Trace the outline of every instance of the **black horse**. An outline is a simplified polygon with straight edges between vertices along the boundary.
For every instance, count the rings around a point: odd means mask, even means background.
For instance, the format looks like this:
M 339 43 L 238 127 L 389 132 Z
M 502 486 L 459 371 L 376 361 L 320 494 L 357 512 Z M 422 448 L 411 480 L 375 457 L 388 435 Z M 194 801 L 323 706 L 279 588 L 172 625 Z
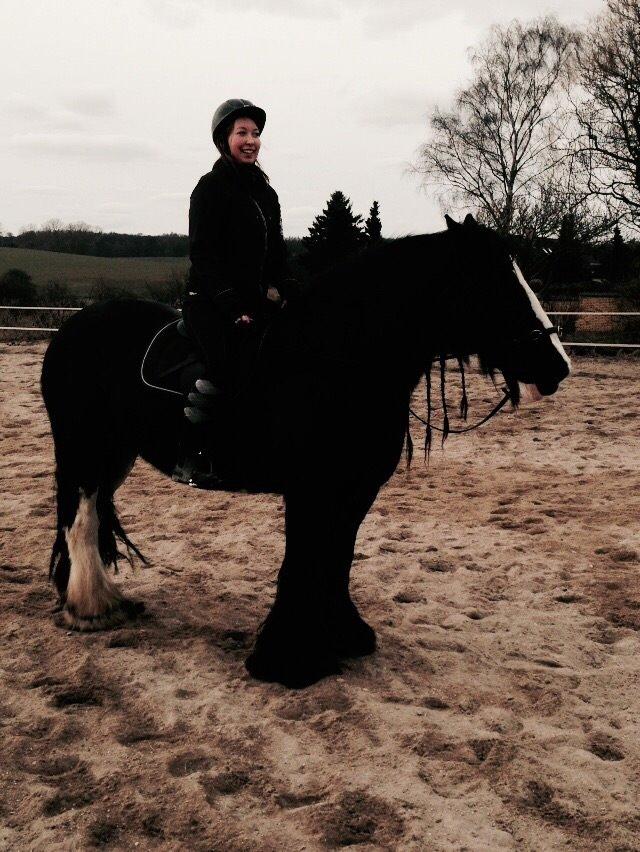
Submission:
M 400 459 L 407 430 L 410 395 L 438 357 L 478 355 L 484 373 L 502 372 L 515 405 L 525 384 L 538 396 L 552 394 L 569 372 L 569 362 L 551 324 L 500 238 L 468 217 L 462 225 L 448 219 L 446 232 L 403 238 L 371 250 L 317 277 L 309 290 L 281 312 L 265 334 L 253 374 L 233 402 L 222 439 L 225 478 L 238 489 L 283 493 L 286 504 L 286 549 L 274 603 L 245 665 L 254 677 L 300 687 L 339 670 L 339 659 L 369 654 L 375 650 L 375 633 L 360 615 L 349 594 L 349 577 L 357 531 L 382 485 L 391 477 Z M 174 468 L 183 415 L 183 399 L 148 388 L 141 379 L 141 359 L 157 331 L 178 315 L 172 309 L 152 302 L 125 300 L 93 305 L 69 319 L 49 345 L 43 364 L 42 389 L 55 441 L 58 521 L 50 568 L 68 626 L 82 630 L 105 629 L 135 615 L 139 606 L 124 598 L 104 569 L 117 560 L 117 538 L 134 548 L 118 521 L 112 498 L 139 455 L 168 476 Z M 366 400 L 366 430 L 362 431 L 361 400 Z

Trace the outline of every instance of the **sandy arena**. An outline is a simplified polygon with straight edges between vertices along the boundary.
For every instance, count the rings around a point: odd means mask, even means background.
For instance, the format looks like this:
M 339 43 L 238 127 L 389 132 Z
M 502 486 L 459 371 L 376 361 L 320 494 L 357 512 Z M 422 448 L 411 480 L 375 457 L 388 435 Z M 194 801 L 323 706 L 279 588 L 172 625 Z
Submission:
M 449 437 L 443 453 L 436 438 L 429 467 L 423 465 L 418 427 L 413 467 L 400 467 L 361 527 L 351 587 L 363 615 L 377 631 L 379 650 L 374 656 L 347 663 L 342 673 L 300 692 L 250 680 L 242 664 L 268 610 L 283 549 L 283 506 L 280 498 L 203 493 L 177 486 L 140 461 L 117 496 L 124 527 L 151 561 L 150 567 L 122 565 L 117 582 L 148 607 L 145 617 L 121 630 L 91 634 L 73 633 L 54 624 L 54 594 L 46 575 L 54 524 L 52 443 L 38 385 L 44 343 L 0 344 L 2 449 L 0 464 L 0 848 L 14 850 L 151 849 L 190 850 L 316 850 L 355 846 L 363 850 L 640 850 L 640 428 L 640 360 L 580 359 L 557 395 L 530 409 L 501 414 L 476 433 Z M 485 414 L 493 391 L 480 376 L 471 376 L 471 421 Z

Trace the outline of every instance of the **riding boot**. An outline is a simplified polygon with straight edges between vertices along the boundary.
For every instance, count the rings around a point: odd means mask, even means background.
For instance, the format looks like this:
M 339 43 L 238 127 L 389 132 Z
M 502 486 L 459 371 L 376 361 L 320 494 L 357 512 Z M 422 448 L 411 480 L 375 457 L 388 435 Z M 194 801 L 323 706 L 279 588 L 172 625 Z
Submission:
M 198 380 L 195 390 L 188 395 L 189 406 L 185 407 L 185 419 L 181 438 L 178 448 L 178 458 L 172 476 L 173 481 L 204 489 L 215 489 L 223 486 L 223 480 L 216 472 L 211 450 L 212 440 L 212 428 L 215 422 L 215 408 L 218 404 L 219 390 L 206 380 Z

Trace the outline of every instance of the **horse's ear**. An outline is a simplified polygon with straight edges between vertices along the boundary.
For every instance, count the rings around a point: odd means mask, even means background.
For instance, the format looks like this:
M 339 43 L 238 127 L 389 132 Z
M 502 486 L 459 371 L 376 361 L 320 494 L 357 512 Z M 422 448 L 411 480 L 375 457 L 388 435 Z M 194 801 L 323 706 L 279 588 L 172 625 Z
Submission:
M 460 224 L 454 220 L 447 214 L 445 214 L 445 219 L 447 226 L 448 229 L 452 230 L 460 227 Z
M 473 228 L 477 227 L 477 222 L 473 215 L 469 213 L 466 216 L 463 223 L 464 227 Z

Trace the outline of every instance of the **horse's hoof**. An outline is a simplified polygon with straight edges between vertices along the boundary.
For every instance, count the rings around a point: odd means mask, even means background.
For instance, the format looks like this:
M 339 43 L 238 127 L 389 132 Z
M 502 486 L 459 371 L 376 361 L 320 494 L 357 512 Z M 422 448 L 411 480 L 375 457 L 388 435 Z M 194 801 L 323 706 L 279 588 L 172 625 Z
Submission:
M 145 607 L 143 603 L 122 597 L 103 613 L 94 615 L 79 615 L 73 608 L 66 606 L 62 609 L 62 619 L 55 622 L 69 629 L 85 632 L 93 632 L 111 629 L 121 626 L 128 621 L 135 619 L 144 612 Z
M 365 622 L 361 622 L 355 629 L 351 628 L 343 632 L 339 631 L 336 636 L 335 645 L 336 654 L 342 658 L 355 658 L 369 655 L 374 653 L 376 649 L 376 635 L 374 630 Z
M 376 633 L 361 616 L 355 606 L 351 602 L 347 608 L 336 607 L 331 625 L 333 633 L 333 644 L 336 654 L 340 657 L 359 657 L 372 654 L 376 649 Z
M 307 687 L 328 676 L 337 674 L 341 671 L 337 658 L 332 656 L 320 658 L 304 662 L 297 660 L 293 661 L 271 656 L 255 650 L 245 661 L 245 667 L 252 677 L 262 681 L 279 683 L 289 688 L 300 689 Z

